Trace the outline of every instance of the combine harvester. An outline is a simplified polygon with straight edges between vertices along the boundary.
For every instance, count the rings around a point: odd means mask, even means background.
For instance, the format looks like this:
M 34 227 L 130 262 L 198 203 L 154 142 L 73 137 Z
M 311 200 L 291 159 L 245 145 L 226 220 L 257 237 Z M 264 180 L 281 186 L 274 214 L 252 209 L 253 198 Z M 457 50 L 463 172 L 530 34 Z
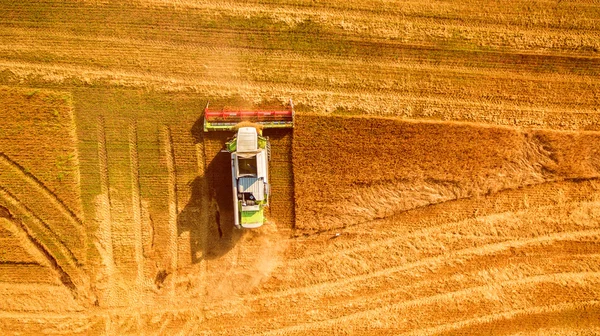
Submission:
M 264 210 L 269 204 L 270 191 L 268 165 L 270 158 L 270 145 L 269 138 L 262 135 L 262 128 L 293 128 L 294 118 L 294 111 L 291 99 L 287 110 L 268 110 L 246 111 L 222 110 L 210 110 L 207 105 L 204 111 L 204 131 L 238 131 L 231 140 L 226 143 L 225 150 L 231 154 L 232 192 L 234 211 L 234 225 L 238 228 L 257 228 L 263 225 L 265 219 Z

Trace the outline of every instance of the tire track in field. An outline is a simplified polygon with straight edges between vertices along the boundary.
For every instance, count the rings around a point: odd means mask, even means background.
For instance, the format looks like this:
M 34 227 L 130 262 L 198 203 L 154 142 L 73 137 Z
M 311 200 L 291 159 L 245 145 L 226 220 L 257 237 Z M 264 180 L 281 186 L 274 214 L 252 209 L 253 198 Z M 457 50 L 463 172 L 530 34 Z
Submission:
M 482 285 L 493 285 L 502 281 L 514 281 L 526 278 L 544 276 L 548 274 L 563 273 L 600 272 L 600 268 L 596 265 L 600 255 L 596 254 L 573 256 L 569 254 L 548 256 L 543 255 L 545 246 L 541 246 L 537 249 L 526 253 L 532 253 L 541 252 L 530 256 L 522 256 L 519 260 L 512 256 L 506 256 L 506 259 L 499 258 L 488 260 L 489 264 L 481 264 L 487 258 L 477 258 L 461 260 L 460 264 L 443 266 L 436 269 L 425 269 L 415 274 L 408 272 L 401 277 L 386 279 L 384 283 L 369 283 L 370 286 L 378 285 L 378 290 L 363 291 L 360 287 L 360 295 L 353 296 L 348 302 L 334 303 L 327 306 L 331 310 L 347 311 L 347 306 L 351 305 L 353 310 L 357 307 L 365 307 L 377 301 L 377 305 L 387 301 L 399 301 L 403 295 L 407 299 L 413 299 L 434 295 L 461 290 L 471 287 L 475 284 Z M 345 294 L 353 293 L 352 288 Z M 507 259 L 511 259 L 510 263 L 506 265 Z M 553 263 L 563 263 L 558 266 Z M 396 286 L 394 289 L 385 289 Z M 461 269 L 466 269 L 462 273 Z
M 315 307 L 320 316 L 331 316 L 341 312 L 348 312 L 370 304 L 379 304 L 391 300 L 409 299 L 431 292 L 454 290 L 469 284 L 488 283 L 509 279 L 518 279 L 524 276 L 536 276 L 548 273 L 565 272 L 598 271 L 598 267 L 593 265 L 599 254 L 574 255 L 568 252 L 563 252 L 563 246 L 560 244 L 551 246 L 541 245 L 520 250 L 512 250 L 506 255 L 470 257 L 463 259 L 448 260 L 444 265 L 428 265 L 415 269 L 408 269 L 401 274 L 387 276 L 373 281 L 345 286 L 316 293 L 312 292 L 298 293 L 291 298 L 283 298 L 275 301 L 270 298 L 254 302 L 249 297 L 246 304 L 270 317 L 268 323 L 273 326 L 277 320 L 285 320 L 290 316 L 296 316 L 297 320 L 309 320 L 315 317 L 307 313 L 302 307 Z M 267 301 L 267 307 L 278 307 L 278 301 L 285 302 L 291 300 L 294 304 L 286 311 L 274 310 L 267 314 L 264 306 Z M 597 244 L 578 247 L 567 243 L 568 249 L 580 249 L 594 253 L 593 249 L 598 250 Z M 327 301 L 327 307 L 319 307 L 319 303 Z M 552 256 L 550 260 L 546 260 L 548 253 Z M 583 261 L 576 260 L 583 257 Z M 387 288 L 398 288 L 391 290 Z
M 130 169 L 131 175 L 133 226 L 134 234 L 135 259 L 137 268 L 136 277 L 136 284 L 139 291 L 144 283 L 144 263 L 142 235 L 142 223 L 140 183 L 138 142 L 137 131 L 137 122 L 133 119 L 129 125 L 128 135 L 130 158 Z
M 600 284 L 600 272 L 580 272 L 578 273 L 560 273 L 529 277 L 521 279 L 498 282 L 492 285 L 488 285 L 473 287 L 457 291 L 440 294 L 414 300 L 400 302 L 339 317 L 322 321 L 313 322 L 300 324 L 269 331 L 261 334 L 264 335 L 280 335 L 303 332 L 304 333 L 311 330 L 325 328 L 331 328 L 337 325 L 341 325 L 345 326 L 354 321 L 359 319 L 367 321 L 373 316 L 381 316 L 409 308 L 414 309 L 424 305 L 441 304 L 445 301 L 454 302 L 458 299 L 465 299 L 477 293 L 483 295 L 492 288 L 508 293 L 509 287 L 519 287 L 522 291 L 523 287 L 534 286 L 541 283 L 552 283 L 561 285 L 568 281 L 579 285 L 583 281 L 589 281 L 593 279 L 596 284 Z
M 519 248 L 557 241 L 566 240 L 573 240 L 600 235 L 600 229 L 593 229 L 591 230 L 586 230 L 556 233 L 532 238 L 506 241 L 495 244 L 488 244 L 481 246 L 453 251 L 439 256 L 425 258 L 399 266 L 395 266 L 372 272 L 348 277 L 335 281 L 328 281 L 312 285 L 288 289 L 269 293 L 261 294 L 248 298 L 248 300 L 252 301 L 269 298 L 278 298 L 305 293 L 309 293 L 315 295 L 332 291 L 334 288 L 347 286 L 355 283 L 381 277 L 389 276 L 396 273 L 419 267 L 431 267 L 439 264 L 445 262 L 471 256 L 482 256 L 500 252 L 508 251 L 512 248 Z
M 201 225 L 198 233 L 199 237 L 199 243 L 202 248 L 197 251 L 201 253 L 200 268 L 198 291 L 202 301 L 207 294 L 208 270 L 206 257 L 207 251 L 207 245 L 209 237 L 209 223 L 211 216 L 209 213 L 209 201 L 208 197 L 202 197 L 200 204 L 199 216 Z M 205 154 L 204 135 L 198 137 L 197 141 L 194 145 L 196 153 L 196 164 L 197 174 L 200 178 L 199 188 L 202 192 L 202 194 L 208 196 L 208 182 L 206 179 L 206 168 L 207 164 Z
M 98 162 L 100 182 L 100 194 L 97 198 L 97 215 L 98 227 L 94 235 L 94 243 L 101 259 L 101 268 L 97 271 L 104 275 L 105 287 L 103 295 L 107 305 L 115 305 L 117 298 L 114 293 L 116 284 L 116 266 L 114 256 L 112 229 L 111 203 L 110 192 L 110 184 L 108 166 L 108 156 L 106 140 L 106 131 L 105 120 L 103 116 L 99 116 L 97 120 L 97 126 Z
M 173 144 L 173 140 L 170 127 L 166 126 L 163 126 L 162 133 L 168 176 L 168 196 L 169 202 L 168 237 L 168 244 L 170 275 L 170 294 L 173 299 L 175 294 L 177 279 L 178 255 L 177 237 L 178 237 L 177 217 L 178 213 L 177 202 L 177 175 Z

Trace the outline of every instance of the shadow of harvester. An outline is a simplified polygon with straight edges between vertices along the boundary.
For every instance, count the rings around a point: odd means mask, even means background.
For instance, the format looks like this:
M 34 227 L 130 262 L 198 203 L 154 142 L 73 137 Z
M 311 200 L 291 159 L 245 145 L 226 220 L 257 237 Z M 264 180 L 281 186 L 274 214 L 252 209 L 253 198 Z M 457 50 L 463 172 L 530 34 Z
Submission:
M 196 177 L 188 186 L 190 190 L 190 198 L 182 211 L 178 214 L 178 235 L 184 232 L 189 232 L 192 263 L 197 263 L 204 259 L 216 259 L 228 253 L 237 243 L 244 234 L 244 230 L 239 230 L 234 227 L 231 172 L 230 167 L 230 157 L 228 153 L 220 152 L 228 138 L 232 135 L 228 132 L 218 132 L 204 133 L 203 128 L 203 119 L 201 116 L 194 124 L 191 131 L 195 144 L 202 144 L 199 150 L 204 149 L 206 164 L 204 168 L 204 175 Z

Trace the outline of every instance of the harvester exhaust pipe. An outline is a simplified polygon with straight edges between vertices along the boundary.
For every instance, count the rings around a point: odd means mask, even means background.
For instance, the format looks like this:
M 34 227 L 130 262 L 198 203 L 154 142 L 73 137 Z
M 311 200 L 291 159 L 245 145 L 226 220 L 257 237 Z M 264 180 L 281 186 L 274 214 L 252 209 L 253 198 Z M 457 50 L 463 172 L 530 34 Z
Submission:
M 227 109 L 215 110 L 210 110 L 208 101 L 204 110 L 204 132 L 215 131 L 230 131 L 235 130 L 236 125 L 242 122 L 248 122 L 260 125 L 264 128 L 293 128 L 295 112 L 292 99 L 290 99 L 287 109 L 275 110 L 231 110 Z

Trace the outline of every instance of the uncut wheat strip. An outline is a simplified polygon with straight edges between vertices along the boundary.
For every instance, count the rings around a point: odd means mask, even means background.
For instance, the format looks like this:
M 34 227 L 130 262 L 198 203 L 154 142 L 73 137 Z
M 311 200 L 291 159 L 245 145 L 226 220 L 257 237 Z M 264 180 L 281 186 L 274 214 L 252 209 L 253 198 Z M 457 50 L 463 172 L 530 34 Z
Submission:
M 311 208 L 306 209 L 307 219 L 325 221 L 325 219 L 332 221 L 337 220 L 326 218 L 327 214 L 338 214 L 339 218 L 346 219 L 346 223 L 353 223 L 351 218 L 344 218 L 344 211 L 354 211 L 361 208 L 360 201 L 365 193 L 360 185 L 366 181 L 370 182 L 373 174 L 383 176 L 380 178 L 393 178 L 393 172 L 398 172 L 399 177 L 407 174 L 402 168 L 411 165 L 407 163 L 399 166 L 386 166 L 382 160 L 380 165 L 377 160 L 363 163 L 367 170 L 358 168 L 347 170 L 350 174 L 346 173 L 344 180 L 348 180 L 347 185 L 348 191 L 345 192 L 343 182 L 338 183 L 337 192 L 327 192 L 337 188 L 327 188 L 328 184 L 327 181 L 332 181 L 336 179 L 334 175 L 329 176 L 328 172 L 332 172 L 331 167 L 324 166 L 320 170 L 318 165 L 313 167 L 313 171 L 306 176 L 313 174 L 319 174 L 323 177 L 321 185 L 307 183 L 312 180 L 302 174 L 302 160 L 311 157 L 311 149 L 318 149 L 319 145 L 326 146 L 319 143 L 318 139 L 323 139 L 322 135 L 321 137 L 314 140 L 317 144 L 311 148 L 310 141 L 305 141 L 305 146 L 300 145 L 301 156 L 295 157 L 299 160 L 297 168 L 301 171 L 295 173 L 296 178 L 300 180 L 299 186 L 304 186 L 303 190 L 297 189 L 297 196 L 306 199 L 311 194 L 318 195 L 334 205 L 329 207 L 326 202 L 318 202 Z M 503 162 L 496 161 L 493 165 L 496 167 L 503 166 L 504 174 L 496 176 L 509 176 L 512 181 L 506 181 L 506 177 L 495 178 L 497 171 L 491 176 L 492 180 L 485 181 L 482 185 L 484 190 L 490 190 L 487 192 L 494 192 L 501 188 L 515 188 L 521 185 L 538 183 L 550 177 L 544 177 L 539 170 L 549 162 L 543 153 L 539 152 L 537 143 L 525 146 L 525 156 L 527 160 L 520 158 L 522 153 L 516 153 L 516 160 L 514 152 L 507 156 L 507 152 L 497 155 L 487 156 L 490 158 L 494 157 L 500 160 L 500 156 L 505 156 L 506 160 Z M 576 164 L 571 162 L 581 163 L 585 167 L 594 165 L 593 160 L 589 161 L 575 159 L 574 150 L 576 148 L 585 153 L 593 148 L 582 148 L 578 137 L 596 136 L 598 134 L 592 133 L 557 133 L 535 132 L 534 136 L 548 137 L 556 159 L 557 167 L 557 177 L 563 176 L 566 177 L 579 175 L 592 177 L 597 175 L 596 171 L 590 170 L 584 173 L 579 167 L 575 167 Z M 331 123 L 319 122 L 320 118 L 306 119 L 305 123 L 299 123 L 300 126 L 306 124 L 306 131 L 310 133 L 311 126 L 316 129 L 320 129 L 324 130 L 329 129 L 339 131 L 341 139 L 344 139 L 343 144 L 338 141 L 337 145 L 349 148 L 359 148 L 362 146 L 369 146 L 363 148 L 372 148 L 372 152 L 385 147 L 385 143 L 372 141 L 378 145 L 376 147 L 365 144 L 351 145 L 355 139 L 367 138 L 370 133 L 374 137 L 379 125 L 384 126 L 381 123 L 374 127 L 370 124 L 377 119 L 357 118 L 344 118 L 336 117 L 334 118 L 324 118 L 322 120 L 331 119 Z M 481 166 L 482 168 L 491 163 L 483 152 L 479 152 L 476 147 L 472 147 L 473 151 L 469 152 L 469 157 L 472 158 L 479 155 L 478 162 L 459 162 L 468 167 L 474 167 L 472 172 L 461 171 L 457 174 L 469 174 L 465 176 L 471 176 L 466 183 L 461 182 L 453 188 L 451 187 L 449 192 L 445 193 L 452 198 L 470 196 L 478 191 L 471 191 L 470 181 L 478 179 L 471 174 L 476 174 L 479 162 L 488 162 Z M 412 158 L 411 153 L 427 153 L 429 149 L 423 148 L 423 151 L 419 151 L 420 146 L 414 147 L 418 150 L 413 150 L 413 146 L 407 149 L 402 145 L 409 144 L 429 143 L 434 146 L 443 146 L 443 144 L 434 142 L 435 137 L 430 139 L 422 139 L 405 142 L 401 141 L 395 145 L 400 152 L 407 151 L 409 156 L 402 155 L 397 158 Z M 510 131 L 504 128 L 498 128 L 494 131 L 502 131 L 507 135 L 500 137 L 496 137 L 494 143 L 499 143 L 500 141 L 508 139 L 519 148 L 518 143 L 523 136 L 515 137 L 516 133 Z M 352 167 L 353 163 L 359 162 L 359 156 L 333 154 L 329 157 L 334 157 L 340 162 L 344 162 L 344 168 Z M 387 204 L 383 203 L 386 212 L 381 211 L 372 214 L 371 218 L 383 217 L 397 210 L 404 210 L 399 208 L 394 209 L 394 203 L 390 202 Z M 372 197 L 365 202 L 367 205 L 378 204 L 378 198 L 388 198 L 389 192 L 378 191 L 371 193 Z M 479 137 L 484 136 L 486 128 L 481 128 L 477 127 L 477 130 L 473 129 L 463 134 L 460 138 L 466 138 L 474 134 L 479 134 Z M 337 124 L 343 124 L 346 130 L 354 126 L 356 131 L 349 137 L 344 138 L 344 131 L 335 126 Z M 431 160 L 438 157 L 434 155 L 429 159 L 420 156 L 421 160 L 414 161 L 417 163 L 414 170 L 419 174 L 421 173 L 418 167 L 421 162 L 432 162 Z M 414 207 L 440 201 L 439 200 L 420 200 L 422 203 L 411 205 Z M 437 166 L 444 166 L 439 161 L 436 165 L 429 167 L 433 169 L 429 175 L 432 177 L 436 175 Z M 446 170 L 450 174 L 456 176 L 455 170 L 462 165 L 450 166 Z M 399 197 L 394 197 L 399 204 L 402 204 L 402 199 L 410 198 L 399 194 Z M 393 151 L 380 151 L 380 156 L 384 157 L 390 153 L 396 153 Z M 455 127 L 467 124 L 449 123 L 444 125 Z M 362 221 L 361 214 L 356 211 L 351 214 L 359 217 L 358 222 Z M 387 158 L 383 161 L 400 162 L 395 158 Z M 342 207 L 346 203 L 352 207 L 352 210 L 347 210 Z M 381 135 L 372 139 L 387 139 L 386 135 Z M 410 125 L 418 125 L 410 123 L 400 122 L 397 126 L 401 124 Z M 394 191 L 401 188 L 393 186 L 389 190 Z M 394 127 L 390 127 L 388 133 L 394 133 Z M 434 125 L 431 123 L 420 123 L 420 125 Z M 396 132 L 401 140 L 403 138 L 401 133 Z M 530 159 L 539 162 L 534 164 L 530 163 Z M 388 142 L 392 143 L 395 138 L 389 138 Z M 491 189 L 486 186 L 493 186 L 494 182 L 497 185 Z M 363 156 L 369 157 L 369 154 L 362 152 Z M 463 191 L 465 185 L 467 186 L 466 192 Z M 301 132 L 303 128 L 299 127 L 298 131 Z M 336 204 L 340 207 L 337 209 L 334 208 Z M 314 214 L 314 219 L 308 216 Z M 453 157 L 460 157 L 461 153 Z M 335 142 L 335 136 L 331 141 Z M 345 169 L 337 169 L 341 172 Z M 391 181 L 386 183 L 392 185 Z M 507 147 L 514 147 L 512 144 Z M 309 194 L 301 193 L 305 191 Z M 337 221 L 338 227 L 341 225 Z M 551 167 L 555 164 L 550 163 Z M 565 167 L 560 169 L 558 166 Z M 492 130 L 490 127 L 486 130 Z M 557 140 L 563 138 L 560 142 Z M 504 162 L 510 162 L 508 165 Z M 372 128 L 371 132 L 367 131 Z M 361 128 L 364 132 L 360 132 Z M 345 144 L 349 141 L 349 145 Z M 591 141 L 592 145 L 595 142 Z M 304 146 L 304 151 L 301 150 Z M 419 134 L 417 132 L 412 134 Z M 457 178 L 451 178 L 456 180 Z M 392 211 L 389 211 L 391 207 Z
M 593 207 L 595 203 L 595 188 L 591 185 L 581 185 L 576 182 L 565 182 L 561 183 L 544 183 L 518 189 L 510 189 L 481 198 L 468 198 L 441 203 L 396 214 L 386 218 L 338 230 L 343 235 L 335 241 L 335 246 L 343 246 L 351 252 L 363 251 L 369 249 L 357 243 L 354 236 L 369 238 L 377 237 L 377 241 L 371 243 L 376 247 L 397 241 L 396 234 L 404 235 L 437 226 L 443 227 L 457 223 L 504 216 L 523 215 L 535 209 L 549 210 L 553 207 L 569 209 Z M 297 237 L 295 241 L 300 245 L 307 244 L 320 239 L 321 234 L 327 235 L 332 234 L 333 230 L 306 237 Z M 299 263 L 306 262 L 305 258 L 312 259 L 319 259 L 320 255 L 307 255 L 307 257 L 296 257 Z M 569 201 L 562 199 L 556 204 L 551 204 L 553 199 L 557 199 L 569 194 Z M 466 208 L 466 212 L 451 215 L 447 212 L 455 212 L 457 208 Z M 583 192 L 574 194 L 569 193 L 568 188 L 577 188 Z M 509 202 L 510 199 L 520 200 L 517 204 Z M 419 216 L 425 216 L 424 220 L 413 220 Z M 549 186 L 555 186 L 556 190 L 548 191 Z M 323 255 L 323 259 L 332 258 L 336 257 Z M 494 206 L 489 202 L 502 202 Z M 537 193 L 544 193 L 544 197 L 537 196 Z M 291 264 L 296 261 L 290 260 Z

